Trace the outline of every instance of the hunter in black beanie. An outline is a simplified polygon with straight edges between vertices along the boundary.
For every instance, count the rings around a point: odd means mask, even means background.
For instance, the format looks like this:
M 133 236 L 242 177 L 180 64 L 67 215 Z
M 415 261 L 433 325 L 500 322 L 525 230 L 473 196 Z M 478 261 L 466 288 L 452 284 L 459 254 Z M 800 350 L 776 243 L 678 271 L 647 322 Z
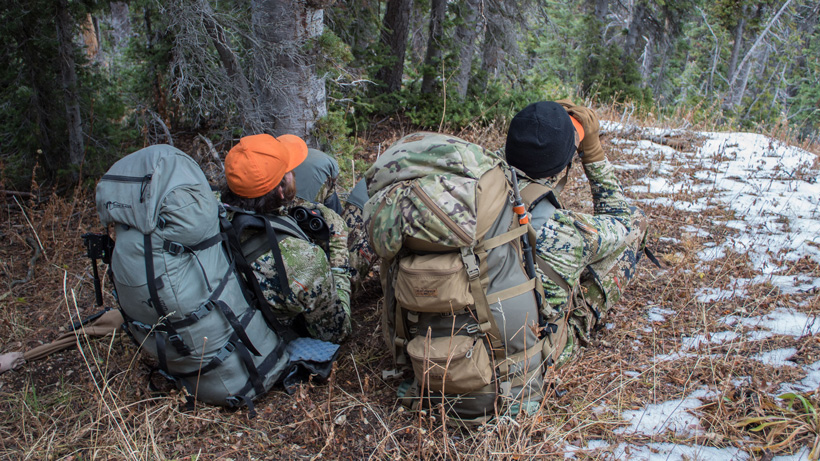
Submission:
M 576 130 L 565 108 L 560 103 L 549 101 L 542 101 L 531 104 L 514 116 L 509 128 L 506 142 L 505 153 L 508 163 L 522 171 L 528 176 L 535 179 L 551 177 L 561 172 L 571 161 L 576 151 Z

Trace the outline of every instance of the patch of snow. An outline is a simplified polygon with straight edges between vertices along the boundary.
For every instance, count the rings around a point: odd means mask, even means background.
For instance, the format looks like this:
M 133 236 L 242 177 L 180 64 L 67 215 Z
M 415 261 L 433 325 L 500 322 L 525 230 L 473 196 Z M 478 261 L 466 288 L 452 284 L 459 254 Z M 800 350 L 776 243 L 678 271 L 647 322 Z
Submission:
M 701 406 L 702 402 L 694 397 L 663 402 L 659 404 L 651 404 L 640 410 L 629 410 L 623 412 L 622 417 L 629 422 L 630 426 L 617 429 L 616 433 L 626 434 L 639 433 L 647 435 L 654 435 L 661 434 L 667 431 L 671 431 L 680 436 L 690 436 L 703 433 L 698 418 L 687 411 Z
M 807 375 L 798 383 L 785 383 L 781 385 L 779 393 L 794 392 L 798 393 L 803 392 L 812 392 L 820 387 L 820 360 L 809 365 L 804 366 L 803 369 Z
M 657 322 L 661 322 L 665 321 L 666 315 L 671 315 L 676 313 L 675 311 L 657 306 L 652 306 L 648 311 L 648 317 L 650 321 Z
M 699 251 L 696 255 L 699 260 L 704 261 L 712 261 L 724 258 L 726 255 L 726 247 L 723 245 L 709 248 Z
M 739 296 L 745 296 L 747 293 L 745 289 L 735 289 L 731 290 L 718 288 L 707 287 L 698 290 L 696 293 L 696 298 L 699 302 L 706 303 L 731 299 L 732 297 Z
M 658 198 L 640 199 L 636 199 L 637 202 L 645 203 L 650 205 L 659 206 L 668 206 L 682 211 L 695 212 L 699 212 L 708 208 L 708 205 L 699 201 L 690 202 L 679 200 L 675 200 L 669 197 L 656 197 Z M 634 192 L 646 192 L 646 186 L 633 186 L 627 189 Z
M 749 335 L 750 338 L 757 339 L 764 339 L 773 335 L 783 335 L 797 337 L 816 334 L 820 333 L 820 323 L 814 315 L 810 317 L 804 313 L 787 308 L 778 308 L 772 312 L 763 316 L 753 317 L 742 317 L 734 315 L 730 315 L 722 318 L 721 321 L 729 326 L 738 324 L 753 328 L 761 328 L 767 330 L 754 335 Z
M 616 170 L 638 170 L 647 168 L 647 166 L 646 165 L 626 164 L 616 164 L 618 165 L 614 165 L 614 166 Z
M 580 447 L 573 445 L 569 444 L 565 445 L 564 450 L 564 459 L 576 459 L 575 454 L 579 452 L 582 454 L 588 454 L 588 452 L 606 449 L 610 446 L 609 443 L 603 440 L 595 439 L 587 441 L 586 447 Z
M 757 354 L 751 357 L 751 359 L 756 360 L 768 365 L 775 367 L 796 366 L 795 363 L 788 360 L 796 354 L 797 352 L 796 348 L 784 348 Z
M 688 398 L 702 399 L 700 400 L 708 399 L 712 399 L 718 397 L 718 393 L 715 391 L 704 386 L 689 394 Z
M 687 358 L 693 358 L 698 356 L 694 353 L 690 353 L 672 352 L 674 353 L 656 355 L 652 358 L 654 362 L 659 362 L 674 361 Z
M 681 351 L 699 348 L 701 344 L 720 344 L 733 341 L 739 337 L 738 333 L 731 331 L 723 331 L 710 334 L 709 339 L 704 335 L 699 334 L 691 337 L 683 337 L 682 340 Z
M 700 191 L 708 193 L 706 200 L 684 201 L 677 197 L 652 198 L 644 202 L 691 211 L 701 210 L 714 200 L 719 200 L 739 218 L 726 224 L 741 233 L 718 246 L 703 251 L 697 256 L 708 261 L 725 257 L 728 249 L 749 255 L 754 268 L 765 273 L 773 273 L 785 263 L 807 256 L 820 262 L 820 227 L 815 224 L 820 215 L 820 184 L 818 172 L 812 168 L 817 156 L 806 151 L 755 133 L 700 133 L 708 138 L 687 163 L 698 171 L 691 177 L 684 176 L 679 180 L 671 180 L 668 173 L 679 167 L 670 160 L 679 159 L 680 154 L 666 146 L 660 146 L 649 141 L 613 141 L 626 149 L 656 161 L 641 183 L 630 188 L 634 191 L 667 194 L 676 194 L 682 191 Z
M 808 461 L 809 450 L 807 447 L 803 447 L 796 453 L 792 455 L 781 455 L 773 457 L 772 461 Z
M 658 240 L 662 242 L 666 242 L 674 244 L 680 243 L 680 240 L 672 237 L 660 237 Z
M 701 237 L 703 238 L 712 236 L 709 232 L 701 228 L 690 225 L 687 225 L 680 228 L 685 233 L 689 234 L 693 234 L 697 237 Z
M 651 443 L 644 446 L 640 446 L 629 444 L 620 444 L 614 448 L 612 456 L 604 459 L 627 459 L 635 461 L 682 461 L 697 460 L 720 461 L 744 461 L 749 459 L 749 454 L 735 447 L 720 448 L 697 445 L 690 446 L 670 443 Z

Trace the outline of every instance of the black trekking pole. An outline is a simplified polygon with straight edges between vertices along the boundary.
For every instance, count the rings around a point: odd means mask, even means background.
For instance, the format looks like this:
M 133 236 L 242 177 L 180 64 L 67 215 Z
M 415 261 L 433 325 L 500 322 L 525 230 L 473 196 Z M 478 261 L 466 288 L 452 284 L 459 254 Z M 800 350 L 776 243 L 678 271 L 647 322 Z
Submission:
M 520 193 L 517 175 L 515 169 L 510 168 L 511 178 L 515 201 L 513 211 L 518 215 L 519 223 L 521 226 L 529 224 L 529 216 L 523 203 Z M 531 279 L 536 277 L 532 248 L 527 233 L 521 237 L 525 268 L 528 275 Z

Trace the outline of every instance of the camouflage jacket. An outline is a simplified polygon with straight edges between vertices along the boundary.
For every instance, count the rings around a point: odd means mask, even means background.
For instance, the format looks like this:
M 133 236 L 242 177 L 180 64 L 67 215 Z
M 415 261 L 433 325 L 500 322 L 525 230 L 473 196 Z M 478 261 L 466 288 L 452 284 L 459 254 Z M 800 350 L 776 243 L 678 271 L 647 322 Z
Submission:
M 319 210 L 322 214 L 330 229 L 329 256 L 320 246 L 298 238 L 286 237 L 279 243 L 285 268 L 288 276 L 291 293 L 283 305 L 274 303 L 277 277 L 273 256 L 271 252 L 265 253 L 251 264 L 255 272 L 263 292 L 271 303 L 274 310 L 287 325 L 298 315 L 303 313 L 310 336 L 323 340 L 338 343 L 344 340 L 351 333 L 350 293 L 350 279 L 347 246 L 348 229 L 341 217 L 325 206 L 297 200 L 299 205 Z M 286 210 L 282 208 L 279 213 L 285 214 Z
M 622 252 L 629 233 L 633 225 L 633 215 L 623 194 L 621 186 L 614 173 L 614 166 L 607 160 L 584 165 L 585 172 L 590 184 L 594 209 L 594 215 L 563 209 L 555 210 L 553 216 L 537 229 L 536 254 L 549 264 L 571 286 L 576 286 L 585 267 Z M 562 308 L 566 303 L 568 294 L 543 274 L 541 278 L 547 300 L 554 308 Z M 524 176 L 521 180 L 522 188 L 528 181 Z

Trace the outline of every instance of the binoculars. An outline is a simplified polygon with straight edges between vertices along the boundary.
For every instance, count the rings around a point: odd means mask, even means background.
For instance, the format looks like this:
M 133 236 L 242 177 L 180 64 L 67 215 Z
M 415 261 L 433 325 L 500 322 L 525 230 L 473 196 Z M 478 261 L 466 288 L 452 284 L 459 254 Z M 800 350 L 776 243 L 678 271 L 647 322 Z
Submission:
M 298 206 L 291 209 L 291 215 L 304 230 L 311 231 L 315 233 L 320 231 L 327 226 L 321 213 L 317 210 L 310 209 L 300 206 Z

